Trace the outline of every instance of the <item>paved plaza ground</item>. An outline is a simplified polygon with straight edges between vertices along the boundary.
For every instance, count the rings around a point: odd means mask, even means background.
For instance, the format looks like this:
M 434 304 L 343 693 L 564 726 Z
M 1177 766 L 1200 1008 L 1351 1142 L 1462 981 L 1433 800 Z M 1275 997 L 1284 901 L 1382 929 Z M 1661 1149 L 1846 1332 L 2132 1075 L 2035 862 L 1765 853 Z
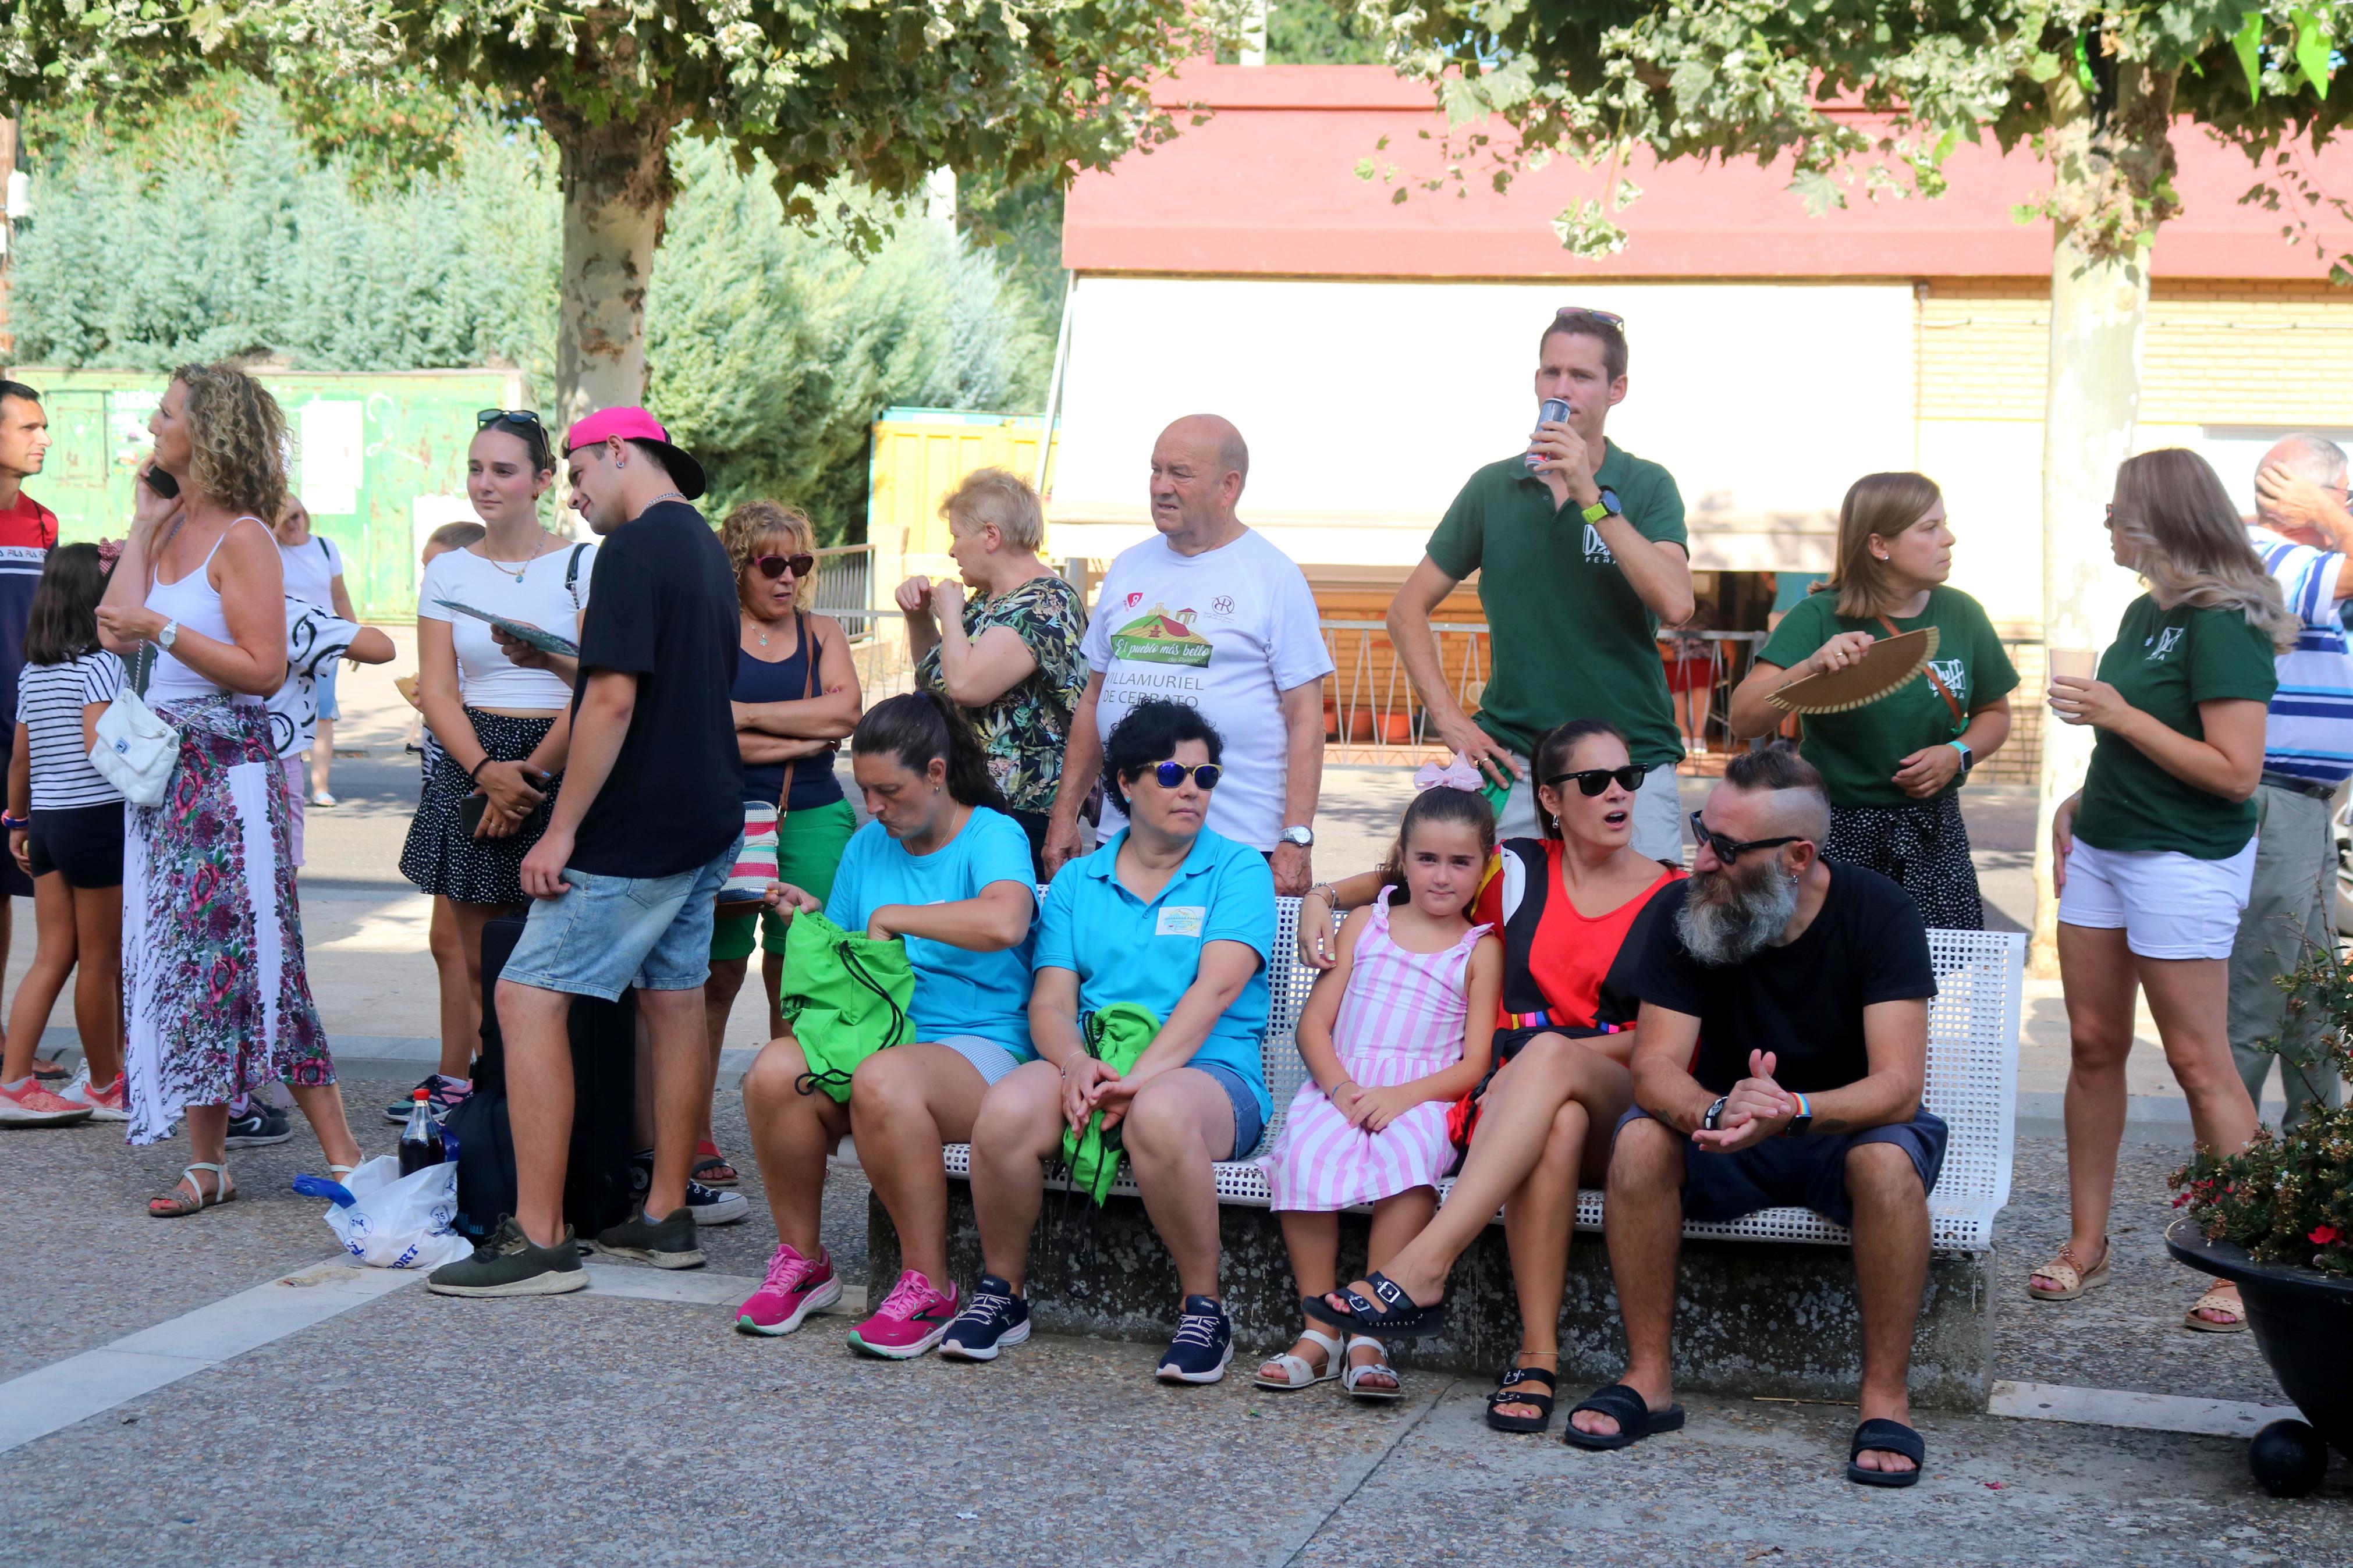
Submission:
M 345 1268 L 314 1201 L 287 1184 L 324 1160 L 306 1129 L 281 1147 L 232 1152 L 242 1201 L 184 1222 L 155 1222 L 142 1209 L 187 1158 L 184 1140 L 134 1152 L 108 1126 L 0 1135 L 0 1290 L 14 1332 L 0 1339 L 0 1488 L 17 1503 L 0 1536 L 0 1563 L 2353 1563 L 2353 1471 L 2340 1460 L 2312 1497 L 2273 1500 L 2248 1479 L 2242 1433 L 2284 1401 L 2248 1337 L 2189 1334 L 2177 1325 L 2199 1281 L 2164 1258 L 2165 1174 L 2182 1156 L 2179 1108 L 2145 1020 L 2134 1068 L 2137 1120 L 2119 1177 L 2116 1285 L 2071 1306 L 2028 1302 L 2024 1273 L 2064 1235 L 2063 1153 L 2054 1121 L 2067 1038 L 2055 985 L 2029 984 L 2014 1196 L 1998 1228 L 1996 1415 L 1923 1414 L 1928 1474 L 1913 1491 L 1866 1492 L 1841 1477 L 1852 1408 L 1688 1395 L 1689 1429 L 1611 1456 L 1489 1433 L 1479 1420 L 1485 1380 L 1409 1373 L 1401 1406 L 1354 1408 L 1329 1384 L 1289 1397 L 1250 1388 L 1246 1370 L 1274 1345 L 1238 1345 L 1236 1374 L 1211 1389 L 1165 1389 L 1149 1378 L 1157 1346 L 1042 1336 L 988 1367 L 854 1359 L 837 1313 L 781 1342 L 734 1334 L 728 1310 L 752 1288 L 774 1240 L 733 1081 L 763 1030 L 748 1005 L 733 1019 L 719 1132 L 744 1169 L 751 1221 L 704 1232 L 709 1268 L 682 1274 L 598 1262 L 584 1295 L 490 1304 L 434 1299 L 408 1276 Z M 394 1145 L 381 1110 L 424 1070 L 437 1026 L 424 903 L 393 869 L 417 780 L 386 679 L 346 675 L 336 811 L 313 814 L 302 895 L 314 987 L 338 1053 L 354 1127 L 372 1153 Z M 1398 771 L 1335 768 L 1328 777 L 1317 863 L 1328 874 L 1369 863 L 1411 788 Z M 2031 799 L 1983 791 L 1968 812 L 1996 924 L 2026 915 Z M 865 1184 L 845 1171 L 828 1190 L 828 1242 L 858 1302 L 867 1283 Z M 30 954 L 29 904 L 20 901 L 10 985 Z

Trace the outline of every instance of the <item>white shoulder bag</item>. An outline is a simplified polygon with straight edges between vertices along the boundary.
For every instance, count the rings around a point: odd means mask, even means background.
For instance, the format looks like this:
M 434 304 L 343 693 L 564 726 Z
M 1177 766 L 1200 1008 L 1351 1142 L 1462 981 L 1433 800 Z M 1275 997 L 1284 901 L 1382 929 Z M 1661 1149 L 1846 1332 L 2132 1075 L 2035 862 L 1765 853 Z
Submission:
M 177 758 L 180 735 L 145 703 L 138 689 L 145 681 L 128 679 L 95 727 L 96 742 L 88 758 L 93 768 L 120 791 L 130 805 L 152 808 L 163 803 Z M 133 658 L 143 668 L 153 663 L 143 650 Z

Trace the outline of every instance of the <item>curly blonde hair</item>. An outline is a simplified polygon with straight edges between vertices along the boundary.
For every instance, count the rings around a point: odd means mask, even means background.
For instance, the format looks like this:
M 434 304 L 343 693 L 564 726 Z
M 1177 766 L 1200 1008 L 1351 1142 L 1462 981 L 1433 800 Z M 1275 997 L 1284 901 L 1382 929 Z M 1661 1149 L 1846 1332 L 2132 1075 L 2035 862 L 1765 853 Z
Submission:
M 743 576 L 763 548 L 781 534 L 790 539 L 788 552 L 807 552 L 814 554 L 817 548 L 813 521 L 800 510 L 768 499 L 740 503 L 728 512 L 721 526 L 721 539 L 741 587 Z M 799 604 L 806 605 L 806 595 L 817 579 L 815 569 L 801 581 Z
M 288 421 L 275 397 L 247 372 L 226 361 L 214 363 L 183 365 L 172 378 L 187 388 L 184 412 L 190 431 L 192 478 L 197 489 L 219 504 L 274 524 L 287 500 Z

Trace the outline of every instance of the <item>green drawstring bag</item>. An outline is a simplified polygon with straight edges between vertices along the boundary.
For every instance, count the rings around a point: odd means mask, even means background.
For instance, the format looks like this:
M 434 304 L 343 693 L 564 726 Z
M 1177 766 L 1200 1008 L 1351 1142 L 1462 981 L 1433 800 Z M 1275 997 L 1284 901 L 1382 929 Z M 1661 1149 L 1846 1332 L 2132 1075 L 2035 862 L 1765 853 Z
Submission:
M 1086 1052 L 1124 1077 L 1163 1026 L 1160 1018 L 1140 1005 L 1117 1003 L 1088 1015 L 1082 1025 Z M 1062 1158 L 1071 1173 L 1073 1190 L 1086 1193 L 1100 1208 L 1116 1181 L 1123 1152 L 1117 1127 L 1105 1133 L 1101 1110 L 1092 1113 L 1084 1134 L 1066 1127 L 1062 1136 Z
M 909 1042 L 914 1035 L 908 1010 L 912 1004 L 914 974 L 903 944 L 896 940 L 878 941 L 848 932 L 818 912 L 797 913 L 787 927 L 785 958 L 786 992 L 780 998 L 781 1017 L 799 1045 L 810 1069 L 795 1085 L 803 1095 L 821 1090 L 841 1104 L 849 1102 L 852 1073 L 860 1063 L 881 1049 Z

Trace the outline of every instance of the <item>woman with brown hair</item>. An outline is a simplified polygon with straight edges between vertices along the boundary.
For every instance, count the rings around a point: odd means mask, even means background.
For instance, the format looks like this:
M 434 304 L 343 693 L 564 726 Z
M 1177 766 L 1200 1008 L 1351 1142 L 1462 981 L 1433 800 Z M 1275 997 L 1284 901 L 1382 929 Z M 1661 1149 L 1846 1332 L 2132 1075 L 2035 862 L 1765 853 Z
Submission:
M 1822 855 L 1884 874 L 1910 892 L 1930 927 L 1977 931 L 1983 926 L 1982 902 L 1957 794 L 1970 769 L 1993 753 L 2008 738 L 2016 673 L 1982 607 L 1971 595 L 1947 586 L 1954 537 L 1937 484 L 1919 473 L 1869 474 L 1851 487 L 1841 507 L 1837 567 L 1827 583 L 1787 613 L 1733 696 L 1728 721 L 1736 739 L 1770 733 L 1785 716 L 1767 700 L 1781 685 L 1852 665 L 1879 637 L 1936 628 L 1937 650 L 1920 677 L 1862 708 L 1804 717 L 1800 754 L 1820 771 L 1832 808 L 1831 829 Z
M 223 1163 L 229 1101 L 277 1080 L 288 1083 L 339 1177 L 360 1163 L 304 968 L 290 856 L 290 802 L 274 755 L 265 700 L 283 684 L 288 668 L 282 568 L 270 524 L 284 502 L 286 421 L 274 398 L 246 373 L 226 363 L 182 367 L 150 421 L 154 454 L 140 468 L 133 527 L 96 615 L 103 646 L 124 658 L 156 646 L 145 700 L 177 733 L 177 754 L 163 804 L 126 812 L 122 938 L 131 1142 L 158 1142 L 185 1114 L 194 1158 L 174 1190 L 149 1201 L 157 1217 L 185 1216 L 237 1196 Z
M 2049 703 L 2060 721 L 2097 730 L 2084 785 L 2052 817 L 2053 883 L 2059 896 L 2057 942 L 2072 1042 L 2065 1108 L 2072 1222 L 2068 1242 L 2028 1280 L 2035 1300 L 2069 1300 L 2109 1279 L 2108 1215 L 2126 1107 L 2126 1063 L 2134 1039 L 2135 990 L 2145 991 L 2168 1062 L 2185 1094 L 2198 1143 L 2221 1155 L 2239 1152 L 2256 1129 L 2256 1110 L 2236 1069 L 2227 1034 L 2229 962 L 2251 889 L 2267 707 L 2277 687 L 2275 655 L 2294 646 L 2299 630 L 2217 476 L 2197 453 L 2171 447 L 2137 456 L 2120 465 L 2107 521 L 2116 563 L 2137 572 L 2150 590 L 2130 604 L 2094 679 L 2053 678 Z M 2201 1296 L 2184 1318 L 2189 1330 L 2241 1332 L 2246 1321 L 2235 1285 L 2219 1284 Z
M 743 769 L 743 799 L 777 809 L 777 879 L 822 901 L 829 897 L 835 872 L 858 822 L 833 766 L 839 743 L 858 724 L 863 700 L 846 634 L 836 620 L 806 608 L 818 573 L 814 525 L 799 510 L 765 500 L 740 503 L 723 520 L 720 536 L 735 571 L 741 618 L 739 654 L 731 691 Z M 755 942 L 763 949 L 762 975 L 768 1003 L 767 1039 L 785 1034 L 779 1008 L 786 916 L 754 906 L 723 907 L 714 923 L 704 1006 L 714 1068 L 732 1006 L 746 977 Z M 707 1114 L 691 1175 L 708 1186 L 733 1186 L 740 1175 L 718 1149 Z M 700 1215 L 738 1217 L 744 1208 L 732 1197 L 725 1205 L 690 1204 Z

